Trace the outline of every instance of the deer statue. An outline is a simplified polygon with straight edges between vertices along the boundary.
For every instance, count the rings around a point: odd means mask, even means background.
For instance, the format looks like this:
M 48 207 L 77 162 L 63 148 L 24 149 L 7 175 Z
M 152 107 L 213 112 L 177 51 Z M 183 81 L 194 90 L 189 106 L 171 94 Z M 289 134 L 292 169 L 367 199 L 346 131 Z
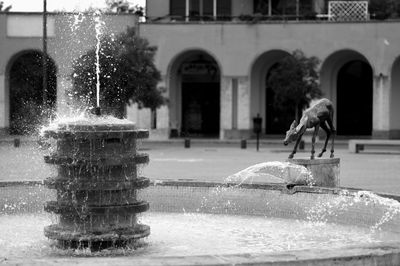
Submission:
M 332 134 L 332 142 L 330 158 L 334 158 L 334 142 L 336 131 L 333 125 L 334 108 L 332 102 L 329 100 L 324 98 L 319 100 L 312 106 L 304 111 L 303 115 L 298 124 L 295 119 L 291 125 L 289 130 L 286 132 L 286 136 L 284 140 L 284 144 L 285 146 L 292 142 L 296 140 L 294 148 L 292 152 L 289 156 L 289 160 L 293 158 L 301 139 L 307 128 L 314 128 L 312 139 L 311 159 L 314 159 L 315 149 L 315 139 L 318 134 L 320 126 L 326 133 L 326 137 L 324 146 L 322 150 L 317 156 L 321 158 L 326 149 L 330 137 Z

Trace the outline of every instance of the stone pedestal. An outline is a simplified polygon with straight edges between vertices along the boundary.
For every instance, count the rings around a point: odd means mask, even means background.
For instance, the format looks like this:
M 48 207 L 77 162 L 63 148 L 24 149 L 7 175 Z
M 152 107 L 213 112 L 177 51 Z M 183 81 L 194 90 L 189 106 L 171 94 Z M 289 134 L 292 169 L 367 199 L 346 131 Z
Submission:
M 45 205 L 45 211 L 59 215 L 58 223 L 47 226 L 44 230 L 45 236 L 56 241 L 60 248 L 89 248 L 94 251 L 109 248 L 134 246 L 136 242 L 150 234 L 150 227 L 139 222 L 136 215 L 148 210 L 150 204 L 138 197 L 138 190 L 148 187 L 150 183 L 149 179 L 138 174 L 138 165 L 149 163 L 148 154 L 137 153 L 137 139 L 148 138 L 149 134 L 148 130 L 138 130 L 133 123 L 119 123 L 96 117 L 89 121 L 61 124 L 54 128 L 50 128 L 44 131 L 44 136 L 56 140 L 50 155 L 45 156 L 45 162 L 56 166 L 58 174 L 43 181 L 48 188 L 57 190 L 57 197 L 55 201 L 48 201 Z
M 338 187 L 340 184 L 340 177 L 339 179 L 340 171 L 340 158 L 331 158 L 329 159 L 288 159 L 288 162 L 299 165 L 303 166 L 310 170 L 313 176 L 315 182 L 314 184 L 315 186 L 330 187 Z

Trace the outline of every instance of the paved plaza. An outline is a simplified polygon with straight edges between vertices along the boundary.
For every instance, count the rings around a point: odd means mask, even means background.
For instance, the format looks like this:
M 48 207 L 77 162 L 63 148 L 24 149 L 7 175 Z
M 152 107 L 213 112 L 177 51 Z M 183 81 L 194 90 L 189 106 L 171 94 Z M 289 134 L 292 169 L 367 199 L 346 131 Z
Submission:
M 292 146 L 285 147 L 277 141 L 262 142 L 258 153 L 253 142 L 249 143 L 246 149 L 241 149 L 239 142 L 224 142 L 200 140 L 193 140 L 190 148 L 184 148 L 183 140 L 163 142 L 146 141 L 141 144 L 141 152 L 149 153 L 150 163 L 141 169 L 143 175 L 153 180 L 168 179 L 191 179 L 207 181 L 223 182 L 226 177 L 255 164 L 268 161 L 285 161 Z M 383 150 L 379 149 L 371 150 L 359 154 L 349 153 L 346 142 L 342 142 L 337 145 L 335 156 L 341 159 L 340 181 L 341 187 L 354 187 L 378 192 L 400 194 L 400 150 Z M 21 146 L 15 149 L 12 141 L 0 141 L 0 181 L 39 181 L 53 175 L 53 168 L 44 163 L 43 157 L 46 151 L 40 149 L 34 141 L 22 141 Z M 309 156 L 307 145 L 306 150 L 296 154 L 295 158 L 305 158 Z M 317 147 L 317 153 L 321 145 L 321 140 Z M 329 157 L 329 151 L 324 156 Z

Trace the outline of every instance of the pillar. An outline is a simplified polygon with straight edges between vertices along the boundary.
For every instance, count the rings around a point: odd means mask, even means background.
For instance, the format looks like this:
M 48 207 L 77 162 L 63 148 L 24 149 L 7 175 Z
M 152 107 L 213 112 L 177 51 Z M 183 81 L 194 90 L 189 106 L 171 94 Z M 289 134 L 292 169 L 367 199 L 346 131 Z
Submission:
M 5 131 L 9 124 L 8 118 L 9 114 L 8 97 L 6 91 L 5 76 L 4 74 L 0 74 L 0 134 L 5 132 Z
M 250 93 L 249 78 L 246 76 L 236 76 L 232 77 L 221 77 L 221 128 L 220 139 L 232 139 L 249 138 L 251 134 L 251 122 L 252 120 L 250 116 Z
M 229 132 L 232 128 L 232 79 L 231 77 L 221 76 L 220 105 L 220 139 L 226 139 L 226 137 L 229 137 Z
M 388 76 L 384 74 L 380 73 L 378 76 L 374 76 L 373 101 L 373 129 L 372 136 L 375 138 L 389 138 L 390 114 L 390 81 Z
M 252 117 L 250 117 L 250 95 L 251 97 L 250 91 L 250 87 L 249 78 L 247 77 L 238 77 L 238 95 L 239 93 L 238 102 L 238 129 L 241 130 L 247 130 L 247 131 L 252 129 L 252 123 L 251 125 Z

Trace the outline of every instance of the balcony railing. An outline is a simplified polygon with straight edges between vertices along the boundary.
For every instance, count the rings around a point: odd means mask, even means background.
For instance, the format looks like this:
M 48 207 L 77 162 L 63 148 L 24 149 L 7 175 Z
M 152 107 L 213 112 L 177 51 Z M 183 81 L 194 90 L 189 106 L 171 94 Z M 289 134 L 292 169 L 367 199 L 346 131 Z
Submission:
M 244 14 L 233 16 L 228 15 L 210 16 L 191 15 L 185 16 L 176 16 L 168 15 L 161 17 L 146 17 L 146 22 L 149 23 L 165 22 L 180 23 L 185 22 L 190 23 L 203 22 L 201 23 L 214 22 L 243 22 L 251 24 L 254 23 L 296 21 L 322 21 L 341 22 L 339 21 L 352 22 L 393 19 L 398 20 L 400 19 L 400 1 L 397 9 L 390 10 L 386 9 L 385 13 L 370 7 L 367 1 L 329 1 L 327 13 L 321 14 L 308 10 L 306 11 L 301 11 L 297 14 L 270 14 L 270 15 L 258 13 L 248 14 Z
M 332 21 L 360 21 L 369 19 L 368 8 L 368 1 L 330 1 L 328 11 L 328 19 Z

